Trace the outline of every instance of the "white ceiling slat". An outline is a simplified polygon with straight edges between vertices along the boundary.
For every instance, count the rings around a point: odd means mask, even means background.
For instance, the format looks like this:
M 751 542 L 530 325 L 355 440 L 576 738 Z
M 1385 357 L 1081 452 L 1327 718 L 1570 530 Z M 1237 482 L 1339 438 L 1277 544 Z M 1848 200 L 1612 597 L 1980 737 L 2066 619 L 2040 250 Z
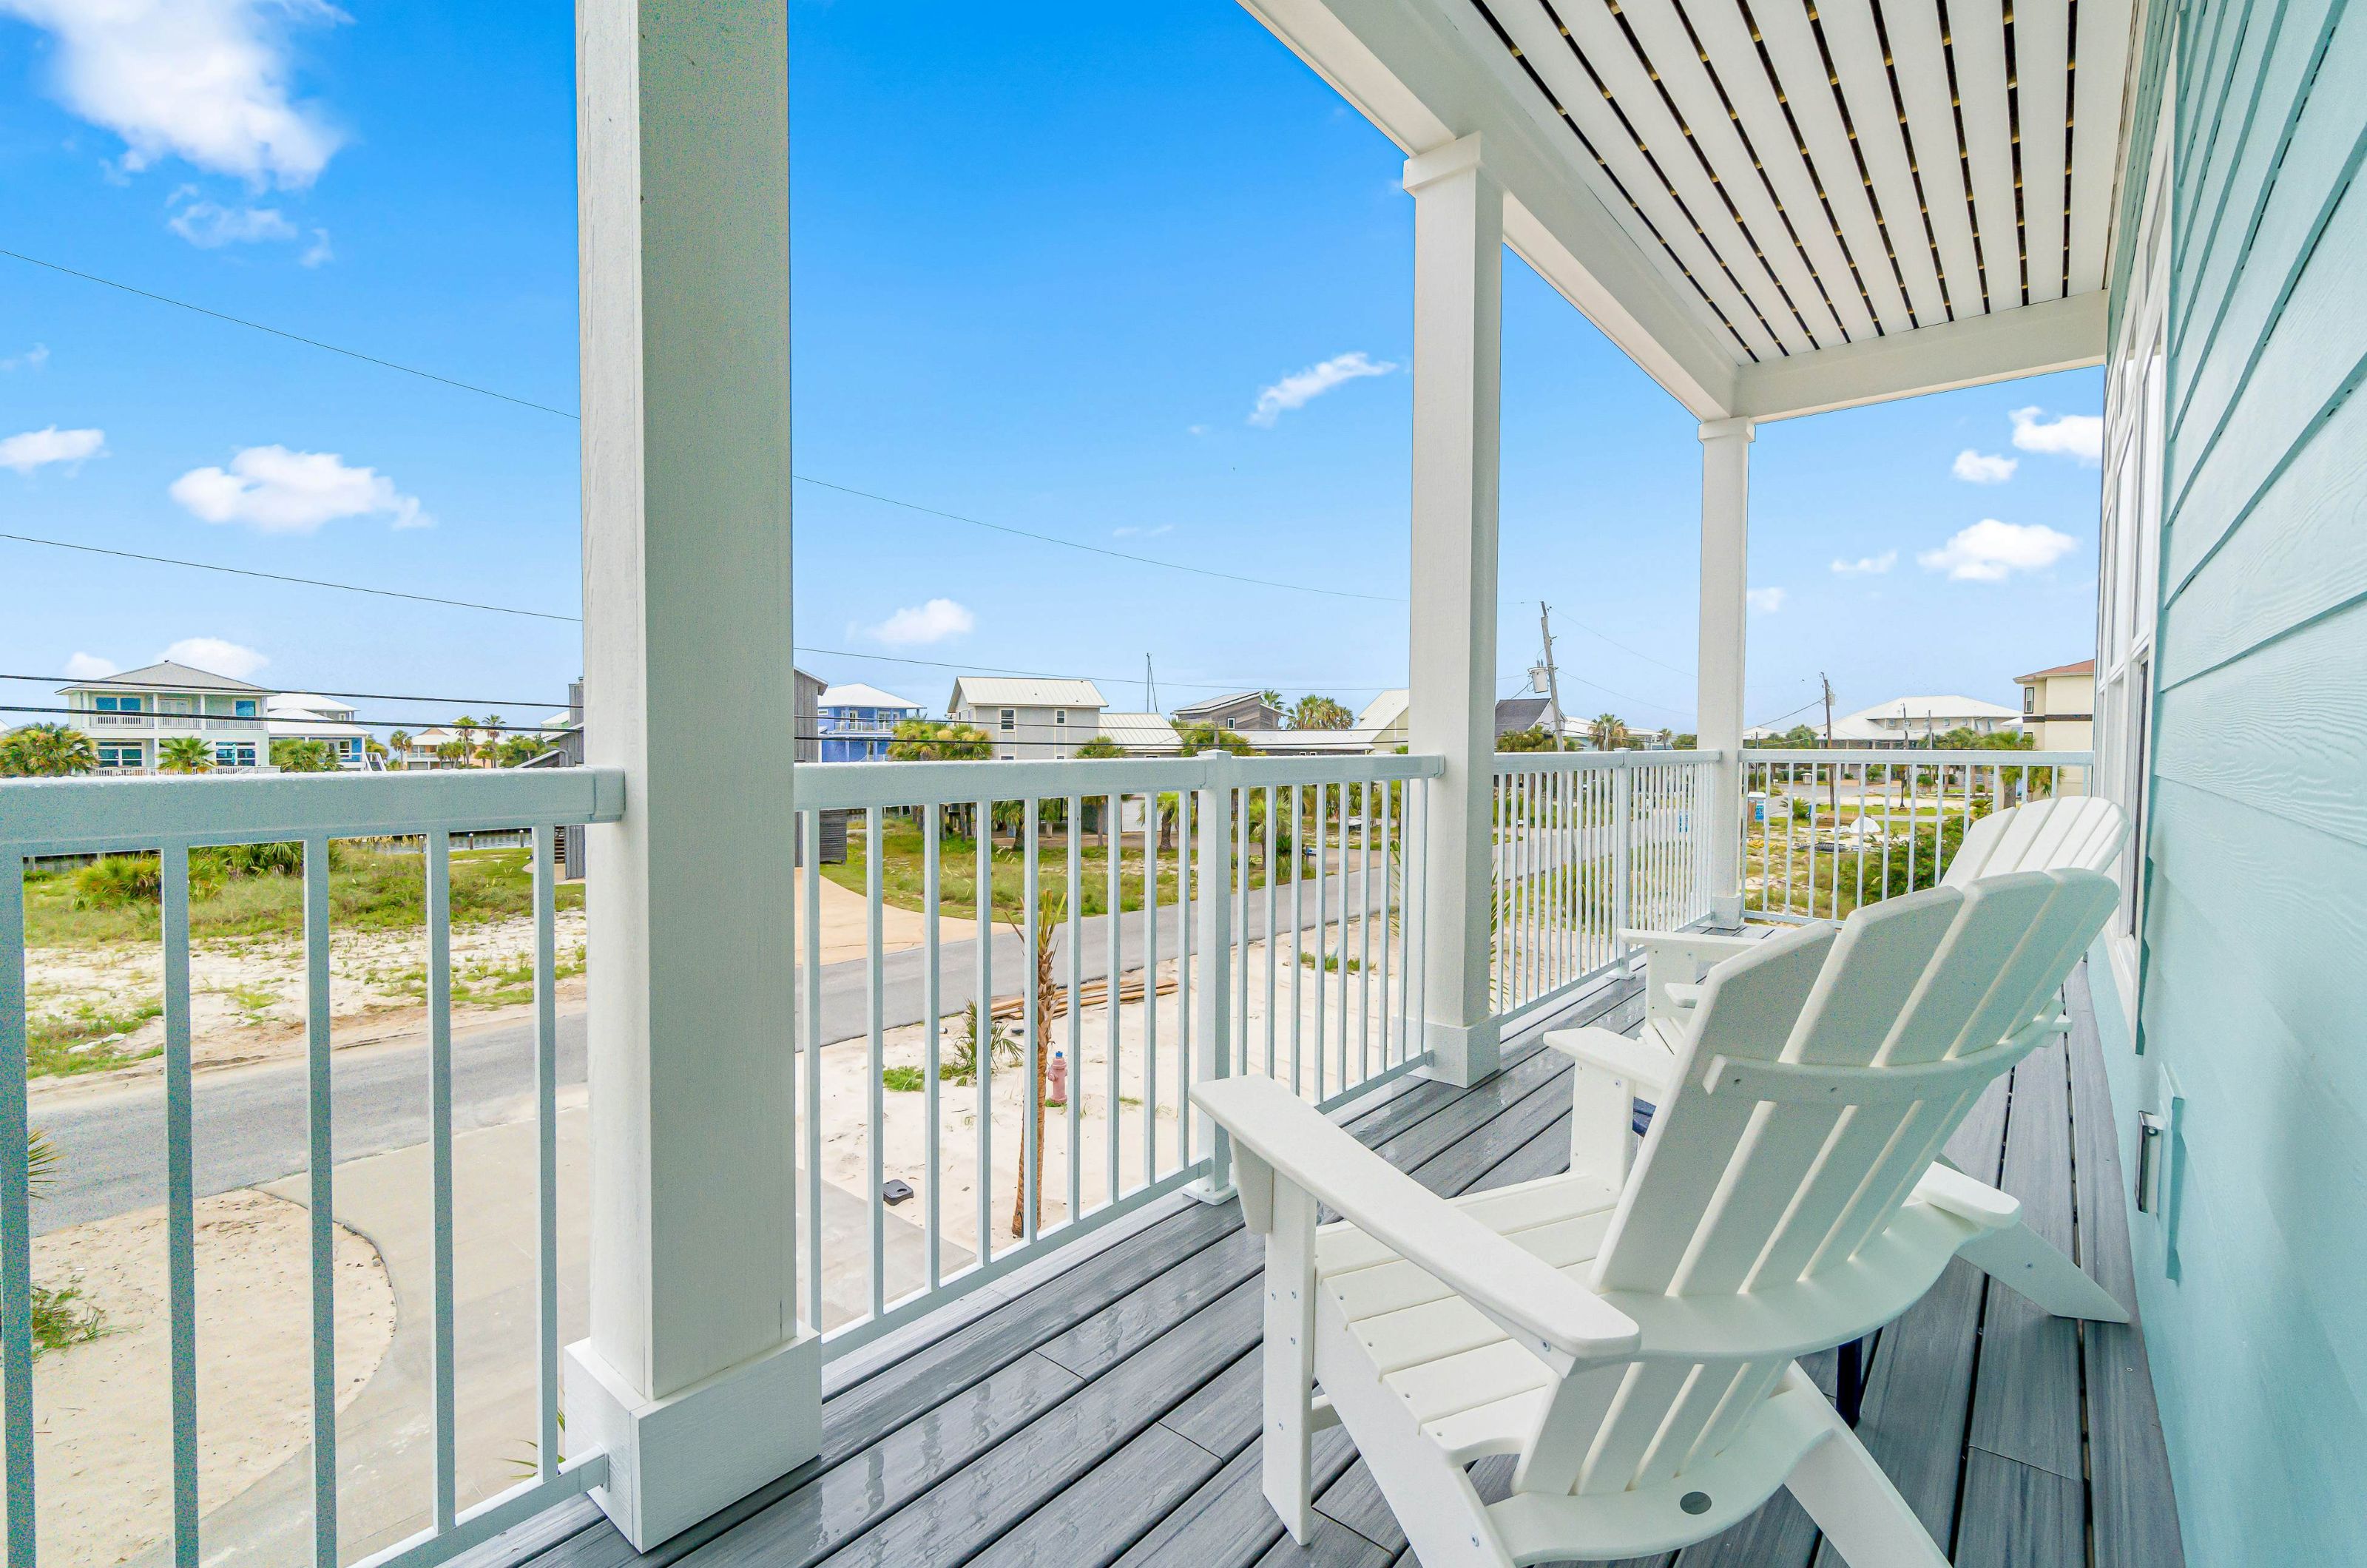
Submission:
M 2067 5 L 2049 0 L 2044 4 L 2019 6 L 2016 12 L 2016 69 L 2019 141 L 2025 225 L 2030 260 L 2030 301 L 2033 303 L 2062 298 L 2066 220 L 2065 167 L 2068 98 L 2069 17 Z
M 1818 13 L 1849 111 L 1920 324 L 1931 326 L 1948 319 L 1916 187 L 1886 65 L 1881 39 L 1866 0 L 1821 0 Z
M 2106 257 L 2132 13 L 2129 0 L 2081 0 L 2078 23 L 2074 115 L 2072 203 L 2069 234 L 2070 291 L 2075 294 L 2104 288 Z
M 1798 215 L 1779 210 L 1744 141 L 1670 0 L 1622 0 L 1622 11 L 1659 78 L 1693 131 L 1694 143 L 1719 174 L 1723 188 L 1735 202 L 1820 347 L 1847 340 L 1850 319 L 1871 325 L 1818 205 Z M 1813 252 L 1817 272 L 1802 253 L 1806 242 L 1822 231 L 1829 260 Z M 1761 158 L 1798 164 L 1786 143 L 1761 152 Z M 1847 317 L 1836 313 L 1842 299 L 1859 307 Z M 1748 75 L 1764 85 L 1754 57 Z
M 1625 197 L 1606 183 L 1596 191 L 1607 207 L 1626 208 L 1630 196 L 1694 282 L 1677 276 L 1673 286 L 1690 293 L 1697 283 L 1753 353 L 1763 358 L 1781 357 L 1784 349 L 1760 322 L 1752 306 L 1729 279 L 1612 112 L 1605 100 L 1572 58 L 1559 30 L 1533 0 L 1517 0 L 1495 7 L 1495 16 L 1522 54 L 1627 191 Z M 1587 177 L 1594 180 L 1602 171 L 1590 169 Z
M 1906 106 L 1914 155 L 1955 318 L 1980 314 L 1985 308 L 1945 58 L 1942 51 L 1936 7 L 1923 4 L 1885 6 L 1884 17 L 1901 97 Z
M 1959 0 L 1951 6 L 1950 45 L 1956 68 L 1959 99 L 1990 307 L 1994 311 L 2023 303 L 2012 175 L 2010 130 L 2007 107 L 2001 0 Z
M 1765 0 L 1752 9 L 1784 99 L 1797 121 L 1827 197 L 1840 225 L 1885 333 L 1906 332 L 1913 326 L 1863 185 L 1853 152 L 1801 0 Z
M 1563 0 L 1557 8 L 1574 41 L 1682 200 L 1787 353 L 1813 352 L 1814 344 L 1778 288 L 1776 279 L 1707 174 L 1692 145 L 1603 0 Z M 1518 0 L 1524 10 L 1534 0 Z
M 1853 340 L 1874 335 L 1874 319 L 1840 241 L 1825 210 L 1813 173 L 1800 155 L 1794 133 L 1758 60 L 1756 47 L 1733 0 L 1693 0 L 1684 7 L 1750 141 L 1822 279 L 1849 336 Z M 1625 7 L 1643 35 L 1648 19 L 1657 30 L 1666 0 L 1632 0 Z

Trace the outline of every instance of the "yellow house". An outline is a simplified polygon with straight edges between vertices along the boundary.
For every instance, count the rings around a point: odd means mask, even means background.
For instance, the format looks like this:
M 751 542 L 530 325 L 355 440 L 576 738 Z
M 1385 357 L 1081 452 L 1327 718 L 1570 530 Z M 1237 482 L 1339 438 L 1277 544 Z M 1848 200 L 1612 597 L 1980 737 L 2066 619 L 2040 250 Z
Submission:
M 2091 745 L 2095 692 L 2095 661 L 2091 659 L 2016 677 L 2022 694 L 2022 726 L 2032 734 L 2033 748 L 2040 750 L 2087 750 Z

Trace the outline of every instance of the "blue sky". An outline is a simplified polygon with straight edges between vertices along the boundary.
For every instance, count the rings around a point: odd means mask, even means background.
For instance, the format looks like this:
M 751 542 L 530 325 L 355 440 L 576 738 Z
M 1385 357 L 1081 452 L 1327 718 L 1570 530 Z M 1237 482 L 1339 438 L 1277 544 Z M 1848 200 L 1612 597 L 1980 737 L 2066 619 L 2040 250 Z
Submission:
M 1169 705 L 1235 683 L 1330 692 L 1355 705 L 1404 677 L 1411 211 L 1397 152 L 1234 5 L 945 6 L 792 3 L 796 462 L 801 475 L 971 517 L 1337 594 L 1254 587 L 1069 551 L 806 483 L 797 496 L 798 637 L 806 668 L 942 704 L 953 671 L 888 657 L 1092 675 L 1128 708 L 1148 652 Z M 0 247 L 548 405 L 575 407 L 572 6 L 162 0 L 95 21 L 73 0 L 0 0 Z M 579 609 L 576 428 L 572 420 L 334 355 L 0 255 L 0 531 L 568 614 Z M 2092 650 L 2099 373 L 2086 372 L 1762 427 L 1753 455 L 1751 718 L 1799 707 L 1829 671 L 1844 709 L 1913 692 L 2012 700 L 2011 676 Z M 1686 414 L 1508 254 L 1502 502 L 1505 686 L 1535 655 L 1535 599 L 1554 604 L 1569 707 L 1690 727 L 1699 448 Z M 573 624 L 427 606 L 0 543 L 0 673 L 63 673 L 76 657 L 131 667 L 181 643 L 273 686 L 446 695 L 521 717 L 559 698 L 581 662 Z M 365 716 L 433 720 L 457 705 L 364 703 Z

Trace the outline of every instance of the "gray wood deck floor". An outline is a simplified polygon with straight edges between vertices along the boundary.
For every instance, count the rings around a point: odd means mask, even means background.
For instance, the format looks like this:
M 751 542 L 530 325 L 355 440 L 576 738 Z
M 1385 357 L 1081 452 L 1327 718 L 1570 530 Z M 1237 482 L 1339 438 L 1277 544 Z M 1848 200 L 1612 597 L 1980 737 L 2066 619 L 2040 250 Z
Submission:
M 471 1556 L 536 1568 L 619 1568 L 640 1562 L 700 1568 L 1047 1563 L 1206 1568 L 1297 1563 L 1371 1568 L 1413 1563 L 1401 1533 L 1341 1430 L 1317 1438 L 1319 1531 L 1304 1550 L 1289 1541 L 1259 1491 L 1258 1247 L 1232 1206 L 1191 1205 L 835 1389 L 826 1402 L 821 1461 L 641 1560 L 587 1503 L 555 1511 Z M 2053 1321 L 1961 1263 L 1874 1345 L 1861 1435 L 1958 1564 L 2177 1568 L 2183 1559 L 2143 1344 L 2137 1328 Z M 2073 977 L 2071 1040 L 2033 1055 L 1999 1085 L 1950 1147 L 1959 1164 L 2019 1195 L 2032 1222 L 2125 1302 L 2132 1296 L 2120 1174 L 2084 975 Z M 1567 1165 L 1568 1069 L 1556 1054 L 1534 1046 L 1512 1053 L 1498 1076 L 1468 1090 L 1420 1083 L 1351 1122 L 1356 1135 L 1434 1190 L 1449 1194 L 1547 1175 Z M 1745 1525 L 1652 1568 L 1841 1568 L 1800 1510 L 1782 1493 Z M 1508 1459 L 1476 1467 L 1484 1495 L 1508 1482 Z M 1597 1005 L 1632 1023 L 1633 997 Z M 1810 1368 L 1830 1385 L 1829 1354 Z

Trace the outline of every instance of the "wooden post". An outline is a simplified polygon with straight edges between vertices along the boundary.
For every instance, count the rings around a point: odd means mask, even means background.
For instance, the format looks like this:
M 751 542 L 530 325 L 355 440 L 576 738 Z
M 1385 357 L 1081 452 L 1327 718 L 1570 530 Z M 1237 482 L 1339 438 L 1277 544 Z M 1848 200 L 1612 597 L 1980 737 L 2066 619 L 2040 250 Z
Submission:
M 792 713 L 787 211 L 787 54 L 784 0 L 580 0 L 577 17 L 587 761 L 627 773 L 623 820 L 593 828 L 587 893 L 592 1147 L 590 1336 L 567 1349 L 568 1450 L 606 1451 L 610 1479 L 595 1495 L 633 1546 L 645 1551 L 810 1459 L 819 1449 L 820 1339 L 797 1321 L 791 943 L 794 726 L 746 724 L 749 713 Z
M 1703 423 L 1699 429 L 1704 456 L 1697 702 L 1697 745 L 1722 753 L 1710 791 L 1704 828 L 1710 843 L 1707 860 L 1712 924 L 1732 930 L 1742 925 L 1742 796 L 1745 774 L 1741 762 L 1747 635 L 1748 466 L 1753 422 L 1738 418 Z
M 1410 737 L 1413 752 L 1443 754 L 1445 773 L 1432 784 L 1426 832 L 1427 923 L 1424 1038 L 1435 1077 L 1467 1086 L 1495 1071 L 1500 1045 L 1490 997 L 1493 890 L 1493 710 L 1497 620 L 1499 437 L 1502 193 L 1483 164 L 1476 133 L 1407 161 L 1404 184 L 1415 201 Z

